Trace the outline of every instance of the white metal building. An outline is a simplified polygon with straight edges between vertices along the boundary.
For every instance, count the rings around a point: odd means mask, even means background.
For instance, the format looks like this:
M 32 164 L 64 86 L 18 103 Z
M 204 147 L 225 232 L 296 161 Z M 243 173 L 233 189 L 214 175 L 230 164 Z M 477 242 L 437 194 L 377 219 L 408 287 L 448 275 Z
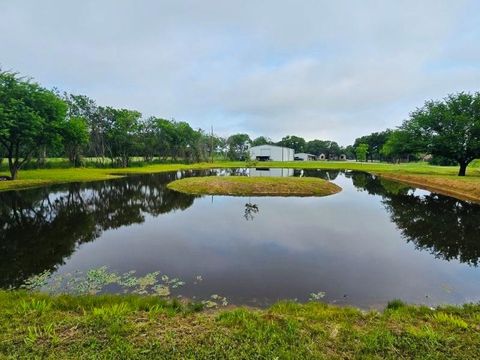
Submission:
M 316 156 L 312 154 L 304 153 L 295 153 L 294 156 L 294 160 L 305 161 L 309 161 L 316 160 Z
M 249 148 L 250 160 L 267 161 L 294 161 L 294 150 L 290 148 L 273 145 L 260 145 Z

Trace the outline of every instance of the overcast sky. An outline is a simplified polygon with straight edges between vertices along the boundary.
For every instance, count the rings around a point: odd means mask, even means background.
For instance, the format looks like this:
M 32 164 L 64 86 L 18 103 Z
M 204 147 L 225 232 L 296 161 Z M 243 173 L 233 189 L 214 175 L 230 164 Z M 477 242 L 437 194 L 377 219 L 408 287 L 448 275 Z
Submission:
M 146 116 L 153 115 L 187 121 L 195 128 L 209 129 L 213 124 L 215 132 L 223 135 L 245 131 L 252 136 L 265 135 L 276 140 L 287 134 L 334 140 L 346 146 L 359 136 L 399 125 L 408 113 L 428 99 L 441 98 L 450 92 L 480 90 L 480 0 L 351 1 L 287 0 L 226 1 L 90 0 L 75 1 L 0 0 L 0 64 L 3 69 L 10 69 L 32 77 L 45 86 L 92 97 L 100 104 L 139 110 Z

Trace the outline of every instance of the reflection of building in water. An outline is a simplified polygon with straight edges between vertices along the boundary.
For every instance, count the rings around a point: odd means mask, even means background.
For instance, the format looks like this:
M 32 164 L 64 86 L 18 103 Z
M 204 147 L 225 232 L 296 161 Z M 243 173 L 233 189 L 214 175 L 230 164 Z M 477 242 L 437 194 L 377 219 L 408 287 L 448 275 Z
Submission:
M 293 176 L 294 174 L 294 170 L 292 169 L 276 168 L 252 168 L 251 170 L 250 168 L 249 176 L 254 177 L 260 177 L 258 176 L 267 177 L 286 177 Z

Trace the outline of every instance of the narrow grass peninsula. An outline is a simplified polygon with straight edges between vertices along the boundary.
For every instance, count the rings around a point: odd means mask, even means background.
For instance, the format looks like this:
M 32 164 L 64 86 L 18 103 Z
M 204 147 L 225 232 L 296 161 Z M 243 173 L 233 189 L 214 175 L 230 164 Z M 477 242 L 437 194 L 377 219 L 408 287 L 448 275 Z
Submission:
M 381 359 L 415 358 L 422 359 L 469 359 L 480 358 L 480 305 L 449 306 L 433 309 L 428 307 L 408 306 L 399 301 L 392 301 L 383 312 L 373 310 L 366 312 L 355 308 L 332 306 L 317 302 L 302 304 L 291 302 L 280 302 L 267 309 L 232 308 L 203 311 L 202 306 L 152 296 L 114 295 L 55 296 L 21 291 L 0 291 L 0 358 L 103 359 L 213 359 L 349 359 L 358 358 Z
M 201 195 L 258 196 L 328 196 L 340 192 L 341 188 L 334 184 L 323 179 L 306 177 L 302 178 L 296 177 L 257 177 L 235 176 L 209 176 L 205 177 L 196 177 L 186 178 L 174 181 L 167 185 L 168 188 L 177 191 L 190 194 Z

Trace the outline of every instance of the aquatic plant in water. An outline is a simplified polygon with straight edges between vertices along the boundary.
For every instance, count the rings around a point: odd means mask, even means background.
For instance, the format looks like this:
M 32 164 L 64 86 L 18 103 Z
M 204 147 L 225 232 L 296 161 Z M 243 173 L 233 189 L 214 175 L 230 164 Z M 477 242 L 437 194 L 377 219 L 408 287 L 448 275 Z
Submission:
M 137 276 L 135 271 L 131 271 L 121 274 L 114 271 L 110 271 L 106 266 L 102 267 L 88 270 L 84 273 L 79 271 L 62 275 L 54 275 L 49 271 L 45 271 L 38 275 L 33 276 L 26 280 L 22 286 L 22 288 L 33 291 L 41 291 L 53 294 L 65 293 L 78 294 L 87 294 L 94 295 L 106 291 L 108 286 L 111 292 L 117 292 L 133 294 L 146 295 L 168 296 L 172 293 L 170 289 L 177 289 L 186 283 L 177 278 L 171 278 L 166 275 L 161 276 L 159 271 L 148 273 L 142 276 Z
M 78 271 L 61 275 L 52 274 L 51 271 L 45 271 L 26 280 L 21 288 L 31 291 L 40 291 L 52 294 L 62 294 L 64 293 L 82 295 L 95 295 L 104 292 L 145 295 L 153 295 L 163 297 L 170 297 L 173 289 L 179 288 L 187 284 L 180 279 L 175 277 L 172 278 L 165 274 L 162 274 L 158 271 L 148 273 L 142 276 L 137 276 L 134 270 L 121 274 L 114 271 L 110 271 L 107 266 L 101 266 L 103 267 L 91 269 L 85 272 Z M 206 300 L 200 302 L 207 308 L 229 305 L 226 297 L 215 294 Z M 197 285 L 203 281 L 202 275 L 196 275 L 192 284 Z
M 319 301 L 323 298 L 325 297 L 326 293 L 322 291 L 321 291 L 314 293 L 310 293 L 309 297 L 309 301 Z
M 224 307 L 228 305 L 228 301 L 226 297 L 221 296 L 217 294 L 212 294 L 209 300 L 206 300 L 202 301 L 202 304 L 207 308 L 214 308 L 220 306 L 224 306 Z

